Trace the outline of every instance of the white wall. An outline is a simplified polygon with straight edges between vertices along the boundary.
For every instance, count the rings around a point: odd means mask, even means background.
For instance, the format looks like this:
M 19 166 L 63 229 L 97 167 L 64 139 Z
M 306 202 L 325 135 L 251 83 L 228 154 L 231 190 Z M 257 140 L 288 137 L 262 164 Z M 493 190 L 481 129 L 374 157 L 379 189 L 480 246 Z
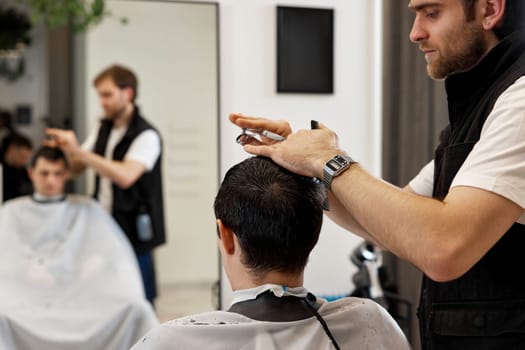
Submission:
M 295 129 L 310 127 L 310 119 L 316 119 L 338 132 L 341 146 L 370 171 L 375 174 L 380 174 L 380 131 L 374 99 L 378 70 L 374 68 L 375 49 L 373 36 L 377 34 L 374 30 L 375 1 L 341 0 L 289 0 L 283 3 L 273 0 L 220 0 L 221 78 L 221 173 L 247 156 L 234 140 L 239 130 L 227 121 L 229 112 L 241 112 L 245 114 L 290 120 Z M 277 5 L 331 8 L 335 9 L 335 30 L 334 95 L 299 94 L 276 94 L 276 9 Z M 351 276 L 356 270 L 347 257 L 361 239 L 335 226 L 330 220 L 326 219 L 318 246 L 314 250 L 306 271 L 305 285 L 316 293 L 324 295 L 344 294 L 352 290 Z M 223 308 L 228 306 L 230 295 L 228 281 L 223 277 Z

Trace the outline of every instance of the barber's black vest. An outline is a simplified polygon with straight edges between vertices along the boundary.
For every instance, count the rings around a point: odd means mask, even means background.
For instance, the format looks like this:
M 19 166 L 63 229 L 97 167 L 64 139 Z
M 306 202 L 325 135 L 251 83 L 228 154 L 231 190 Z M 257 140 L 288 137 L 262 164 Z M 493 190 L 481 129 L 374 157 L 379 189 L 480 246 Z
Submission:
M 152 170 L 144 173 L 133 185 L 126 189 L 122 189 L 116 185 L 112 184 L 113 196 L 112 215 L 126 234 L 135 251 L 139 255 L 148 253 L 157 246 L 165 243 L 165 234 L 161 170 L 162 150 Z M 122 139 L 115 147 L 112 159 L 122 161 L 134 139 L 142 132 L 149 129 L 155 130 L 139 113 L 138 107 L 135 106 L 133 115 L 127 130 Z M 105 151 L 113 124 L 112 120 L 102 120 L 95 147 L 94 152 L 104 157 Z M 144 240 L 140 239 L 137 232 L 136 218 L 142 212 L 146 212 L 150 215 L 153 229 L 152 239 Z M 97 174 L 94 195 L 98 195 L 99 185 L 99 178 Z
M 525 349 L 525 277 L 520 274 L 524 263 L 525 245 L 525 226 L 515 223 L 495 245 L 469 271 L 459 278 L 449 282 L 437 283 L 424 276 L 420 306 L 418 311 L 423 349 L 464 350 Z M 433 198 L 442 199 L 447 195 L 453 179 L 478 140 L 484 123 L 499 96 L 520 77 L 525 75 L 525 36 L 521 33 L 515 33 L 502 41 L 485 56 L 480 63 L 468 71 L 452 75 L 445 82 L 447 93 L 450 124 L 441 132 L 440 143 L 435 152 L 435 166 Z

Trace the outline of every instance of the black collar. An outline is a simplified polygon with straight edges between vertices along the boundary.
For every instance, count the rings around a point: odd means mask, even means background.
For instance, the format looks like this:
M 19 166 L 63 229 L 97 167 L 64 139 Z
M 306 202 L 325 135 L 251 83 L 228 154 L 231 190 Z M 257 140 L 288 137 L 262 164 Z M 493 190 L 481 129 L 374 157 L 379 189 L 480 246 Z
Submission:
M 276 297 L 272 291 L 267 291 L 258 295 L 255 299 L 243 301 L 232 305 L 228 311 L 240 314 L 254 320 L 272 322 L 286 322 L 297 321 L 307 319 L 312 317 L 316 317 L 328 337 L 336 350 L 340 350 L 339 346 L 321 315 L 317 311 L 320 305 L 316 303 L 316 297 L 309 292 L 306 297 L 288 296 Z
M 288 322 L 306 319 L 314 316 L 311 310 L 306 303 L 306 298 L 291 296 L 276 297 L 271 291 L 267 291 L 258 295 L 256 299 L 249 300 L 236 303 L 231 306 L 228 311 L 240 314 L 254 320 L 274 322 Z M 315 296 L 308 294 L 312 296 L 315 304 Z

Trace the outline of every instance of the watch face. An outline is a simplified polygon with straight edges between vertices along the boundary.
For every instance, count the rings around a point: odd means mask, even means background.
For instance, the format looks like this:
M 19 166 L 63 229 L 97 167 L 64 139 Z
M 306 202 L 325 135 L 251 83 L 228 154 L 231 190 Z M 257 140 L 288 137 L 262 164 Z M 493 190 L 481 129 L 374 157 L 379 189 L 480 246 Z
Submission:
M 353 163 L 355 163 L 351 158 L 346 156 L 336 155 L 330 160 L 326 163 L 323 169 L 323 182 L 328 189 L 330 189 L 331 184 L 333 177 L 337 176 L 346 169 Z
M 332 174 L 330 175 L 336 176 L 342 171 L 349 166 L 350 162 L 344 157 L 338 155 L 336 156 L 326 163 L 326 167 L 329 172 Z
M 325 165 L 328 167 L 332 170 L 336 172 L 337 171 L 341 169 L 342 165 L 336 161 L 332 159 Z
M 346 159 L 343 157 L 338 155 L 333 158 L 336 162 L 338 162 L 341 166 L 345 166 L 348 162 L 347 159 Z

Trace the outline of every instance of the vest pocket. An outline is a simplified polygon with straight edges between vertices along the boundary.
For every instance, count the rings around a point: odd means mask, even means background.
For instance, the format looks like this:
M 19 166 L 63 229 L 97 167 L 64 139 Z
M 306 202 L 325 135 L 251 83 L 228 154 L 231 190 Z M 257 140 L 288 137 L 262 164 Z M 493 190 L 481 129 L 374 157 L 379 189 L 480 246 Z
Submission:
M 525 300 L 518 300 L 486 301 L 481 302 L 439 303 L 433 304 L 429 319 L 427 335 L 430 341 L 430 349 L 474 349 L 478 350 L 493 349 L 525 349 Z

